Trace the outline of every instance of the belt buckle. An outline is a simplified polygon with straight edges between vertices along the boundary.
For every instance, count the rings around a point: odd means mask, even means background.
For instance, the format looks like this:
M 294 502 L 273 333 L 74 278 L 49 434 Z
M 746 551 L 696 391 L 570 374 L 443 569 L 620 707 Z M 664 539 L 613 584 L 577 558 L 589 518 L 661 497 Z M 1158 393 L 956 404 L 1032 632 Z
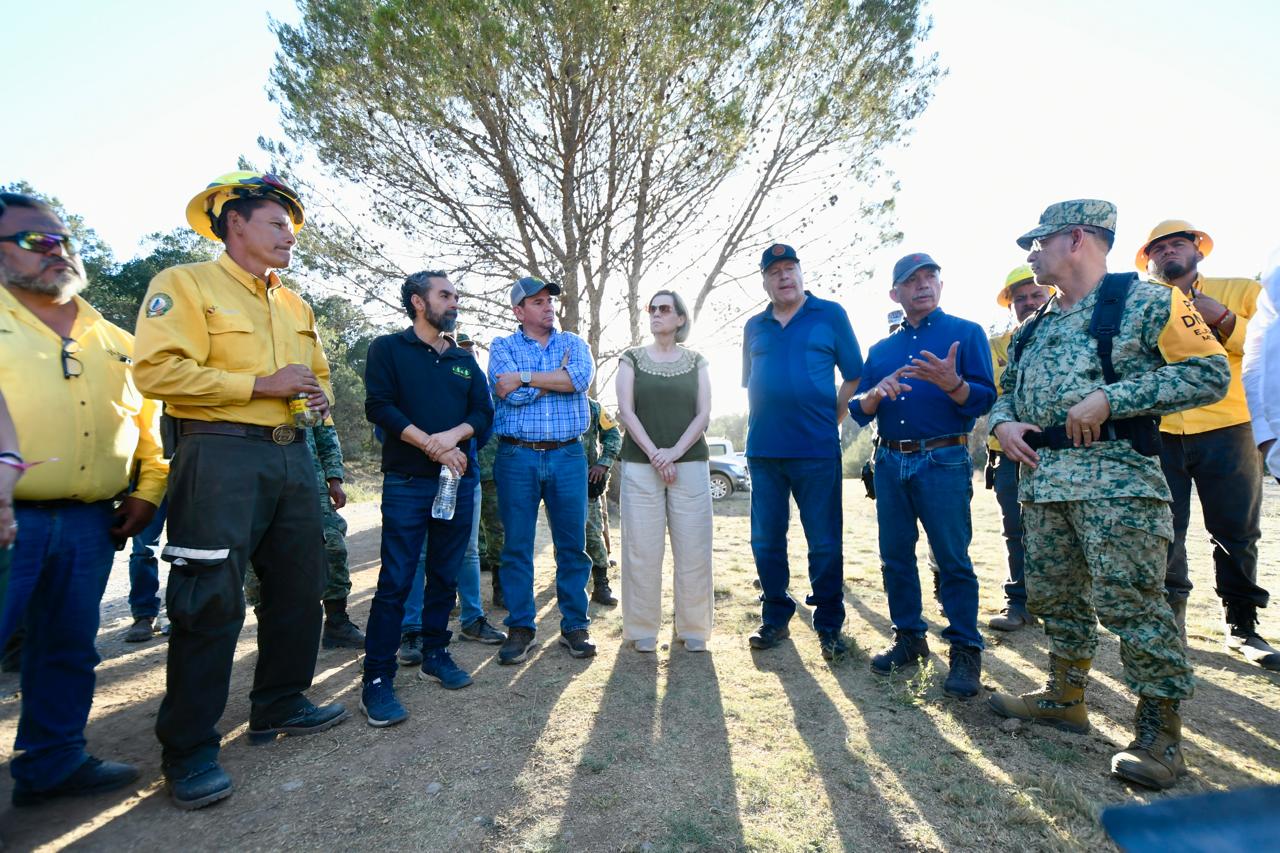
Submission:
M 271 440 L 278 445 L 287 445 L 293 443 L 296 437 L 296 432 L 295 427 L 288 425 L 281 425 L 274 428 L 271 434 Z
M 905 440 L 902 444 L 902 452 L 920 452 L 924 446 L 924 442 L 921 440 Z

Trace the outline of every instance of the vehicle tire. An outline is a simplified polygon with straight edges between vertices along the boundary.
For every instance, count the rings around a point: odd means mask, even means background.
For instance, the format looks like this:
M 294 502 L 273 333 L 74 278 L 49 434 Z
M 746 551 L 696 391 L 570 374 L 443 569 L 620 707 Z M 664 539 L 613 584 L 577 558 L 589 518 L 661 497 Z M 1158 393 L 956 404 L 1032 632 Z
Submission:
M 714 500 L 720 500 L 728 497 L 734 492 L 733 484 L 730 478 L 724 474 L 717 472 L 710 473 L 710 493 Z

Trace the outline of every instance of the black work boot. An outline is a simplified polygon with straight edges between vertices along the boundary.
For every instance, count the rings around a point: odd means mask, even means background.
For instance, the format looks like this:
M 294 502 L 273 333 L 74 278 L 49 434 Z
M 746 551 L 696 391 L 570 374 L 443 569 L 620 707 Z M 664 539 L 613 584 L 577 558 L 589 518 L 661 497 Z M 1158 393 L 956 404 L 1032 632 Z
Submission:
M 616 606 L 619 602 L 613 595 L 608 582 L 608 567 L 592 566 L 593 590 L 590 600 L 606 606 Z
M 870 662 L 871 669 L 876 675 L 889 676 L 893 671 L 917 666 L 929 656 L 929 648 L 925 635 L 918 636 L 895 631 L 894 643 L 873 657 Z
M 952 645 L 949 659 L 950 663 L 949 672 L 944 684 L 944 693 L 947 697 L 966 699 L 976 696 L 980 690 L 982 650 L 975 647 Z
M 1257 612 L 1255 605 L 1229 602 L 1224 605 L 1226 628 L 1225 644 L 1227 648 L 1242 655 L 1247 661 L 1270 671 L 1280 671 L 1280 653 L 1256 632 Z
M 365 636 L 350 619 L 346 610 L 347 598 L 322 601 L 326 614 L 322 635 L 322 647 L 327 649 L 344 648 L 364 648 Z
M 1166 594 L 1166 599 L 1173 613 L 1175 625 L 1178 631 L 1180 639 L 1184 652 L 1187 650 L 1188 645 L 1186 627 L 1186 620 L 1187 598 L 1183 596 L 1178 596 Z
M 499 572 L 495 566 L 492 575 L 492 607 L 496 609 L 506 609 L 505 601 L 501 585 Z

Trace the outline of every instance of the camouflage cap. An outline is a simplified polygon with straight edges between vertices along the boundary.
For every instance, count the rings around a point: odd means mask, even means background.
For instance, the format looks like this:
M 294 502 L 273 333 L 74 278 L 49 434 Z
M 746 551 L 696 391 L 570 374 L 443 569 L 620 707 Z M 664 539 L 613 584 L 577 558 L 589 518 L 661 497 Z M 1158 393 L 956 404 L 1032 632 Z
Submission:
M 1052 204 L 1041 215 L 1038 226 L 1017 239 L 1017 245 L 1024 250 L 1030 250 L 1032 242 L 1073 226 L 1090 226 L 1106 230 L 1114 234 L 1116 229 L 1117 211 L 1115 205 L 1108 201 L 1096 199 L 1076 199 Z

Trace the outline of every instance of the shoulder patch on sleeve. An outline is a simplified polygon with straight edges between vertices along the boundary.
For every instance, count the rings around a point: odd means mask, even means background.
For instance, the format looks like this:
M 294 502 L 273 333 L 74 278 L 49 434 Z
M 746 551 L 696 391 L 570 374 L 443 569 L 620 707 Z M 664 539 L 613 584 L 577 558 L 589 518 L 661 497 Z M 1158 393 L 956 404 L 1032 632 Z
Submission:
M 1160 351 L 1167 363 L 1177 363 L 1191 358 L 1224 355 L 1225 351 L 1215 338 L 1212 332 L 1194 306 L 1192 300 L 1176 287 L 1169 287 L 1171 303 L 1168 321 L 1161 333 L 1158 343 Z
M 147 303 L 145 317 L 152 318 L 162 316 L 170 311 L 173 307 L 173 298 L 164 292 L 157 292 L 151 296 Z

